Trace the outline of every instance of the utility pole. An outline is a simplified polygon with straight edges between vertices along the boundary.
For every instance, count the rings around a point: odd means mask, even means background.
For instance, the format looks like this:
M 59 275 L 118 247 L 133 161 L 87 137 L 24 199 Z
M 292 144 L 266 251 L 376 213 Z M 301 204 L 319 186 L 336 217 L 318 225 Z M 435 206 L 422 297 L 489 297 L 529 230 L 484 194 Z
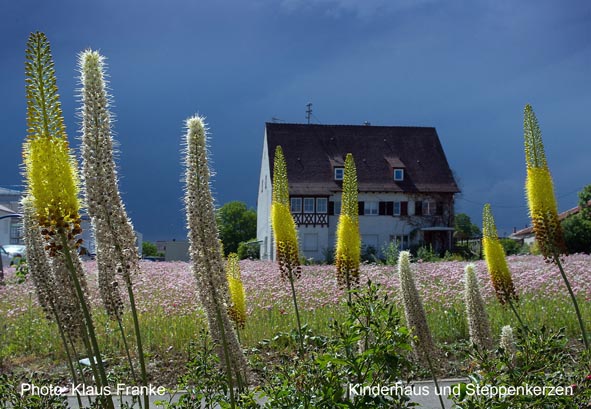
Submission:
M 311 124 L 310 123 L 312 112 L 312 103 L 310 103 L 306 104 L 306 108 L 307 106 L 306 112 L 307 124 Z

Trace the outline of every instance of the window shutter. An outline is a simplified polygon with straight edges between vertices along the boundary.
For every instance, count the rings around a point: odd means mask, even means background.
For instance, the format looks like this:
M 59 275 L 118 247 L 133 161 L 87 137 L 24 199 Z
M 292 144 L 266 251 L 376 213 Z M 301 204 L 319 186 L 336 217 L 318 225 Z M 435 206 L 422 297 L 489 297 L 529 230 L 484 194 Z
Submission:
M 394 211 L 394 202 L 392 201 L 388 201 L 390 202 L 386 202 L 386 215 L 388 215 L 392 216 Z
M 443 215 L 443 202 L 437 202 L 436 205 L 436 215 Z
M 407 201 L 403 201 L 402 203 L 401 201 L 401 207 L 400 212 L 401 216 L 407 216 L 408 214 L 408 203 Z
M 334 205 L 335 205 L 334 201 L 329 201 L 328 204 L 328 215 L 334 215 Z
M 423 214 L 423 212 L 422 201 L 415 201 L 415 215 L 422 216 Z
M 386 207 L 387 203 L 388 202 L 384 202 L 380 201 L 379 204 L 379 210 L 378 214 L 381 215 L 386 215 L 387 213 Z
M 364 203 L 363 201 L 359 201 L 358 204 L 358 214 L 360 215 L 364 215 Z

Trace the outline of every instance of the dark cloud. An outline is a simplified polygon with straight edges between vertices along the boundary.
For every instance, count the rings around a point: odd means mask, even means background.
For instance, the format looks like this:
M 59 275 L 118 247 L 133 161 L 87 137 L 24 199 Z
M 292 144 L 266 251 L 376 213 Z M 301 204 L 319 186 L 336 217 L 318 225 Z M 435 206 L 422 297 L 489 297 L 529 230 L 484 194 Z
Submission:
M 24 48 L 29 31 L 44 30 L 52 43 L 63 106 L 70 138 L 76 137 L 76 54 L 89 46 L 99 50 L 108 57 L 117 121 L 115 127 L 120 145 L 121 190 L 135 225 L 149 240 L 183 238 L 181 141 L 184 119 L 198 112 L 207 117 L 211 132 L 211 150 L 216 173 L 214 188 L 218 203 L 240 199 L 255 207 L 264 122 L 276 117 L 289 122 L 304 122 L 305 103 L 314 102 L 314 120 L 324 123 L 371 123 L 385 125 L 421 125 L 437 127 L 450 164 L 461 180 L 463 193 L 457 202 L 459 211 L 467 212 L 479 224 L 482 204 L 491 201 L 500 232 L 528 223 L 523 191 L 522 112 L 524 104 L 532 103 L 540 122 L 562 210 L 576 204 L 576 191 L 591 182 L 586 171 L 591 153 L 586 117 L 591 101 L 591 4 L 584 1 L 571 1 L 568 8 L 554 1 L 408 1 L 298 0 L 241 2 L 229 0 L 216 2 L 174 1 L 174 7 L 158 1 L 47 2 L 26 0 L 0 4 L 0 80 L 1 186 L 20 185 L 20 148 L 25 135 Z

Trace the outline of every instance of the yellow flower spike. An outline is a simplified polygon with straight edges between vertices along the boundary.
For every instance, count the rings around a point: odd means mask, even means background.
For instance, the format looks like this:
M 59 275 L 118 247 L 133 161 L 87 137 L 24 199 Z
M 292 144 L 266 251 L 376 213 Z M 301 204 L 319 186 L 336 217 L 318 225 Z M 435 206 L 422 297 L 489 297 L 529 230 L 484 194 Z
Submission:
M 25 167 L 25 174 L 28 186 L 28 193 L 31 197 L 35 215 L 41 225 L 48 227 L 64 228 L 66 223 L 78 224 L 80 204 L 78 198 L 79 186 L 76 162 L 70 151 L 64 125 L 49 42 L 43 33 L 33 33 L 28 40 L 26 54 L 26 84 L 28 136 L 23 149 L 23 156 Z
M 495 222 L 491 211 L 490 204 L 485 204 L 483 211 L 483 237 L 482 242 L 484 255 L 493 286 L 498 300 L 502 304 L 518 299 L 507 263 L 504 250 L 499 240 Z
M 275 153 L 273 180 L 273 194 L 271 212 L 271 219 L 277 250 L 277 258 L 282 276 L 287 279 L 289 274 L 293 274 L 296 279 L 301 275 L 301 268 L 299 264 L 299 258 L 297 234 L 295 223 L 290 211 L 289 195 L 286 162 L 281 147 L 277 146 Z
M 341 213 L 337 228 L 337 239 L 335 263 L 337 270 L 337 281 L 340 286 L 347 286 L 349 290 L 353 284 L 357 284 L 359 280 L 359 268 L 361 249 L 359 229 L 358 209 L 357 180 L 356 169 L 353 157 L 350 153 L 346 155 L 343 183 L 343 187 Z
M 524 140 L 527 171 L 526 184 L 526 194 L 528 202 L 530 216 L 540 250 L 546 259 L 551 259 L 554 255 L 565 254 L 566 248 L 560 222 L 558 216 L 557 207 L 552 179 L 547 163 L 541 134 L 536 117 L 530 105 L 526 105 L 524 115 Z
M 238 255 L 235 253 L 230 253 L 227 260 L 226 271 L 230 296 L 231 304 L 229 308 L 229 315 L 239 329 L 244 329 L 246 321 L 246 299 L 244 287 L 242 282 Z

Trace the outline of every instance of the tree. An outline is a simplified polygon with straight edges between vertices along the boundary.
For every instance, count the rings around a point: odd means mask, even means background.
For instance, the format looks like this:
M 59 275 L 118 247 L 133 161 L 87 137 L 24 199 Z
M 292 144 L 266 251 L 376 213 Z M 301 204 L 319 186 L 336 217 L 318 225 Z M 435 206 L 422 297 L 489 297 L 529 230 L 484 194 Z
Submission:
M 580 212 L 566 218 L 562 222 L 562 227 L 567 248 L 569 253 L 591 253 L 591 206 L 588 206 L 589 200 L 591 200 L 591 185 L 587 185 L 579 194 L 579 204 Z
M 459 213 L 455 215 L 455 237 L 460 240 L 464 240 L 476 236 L 480 236 L 480 229 L 476 225 L 472 223 L 470 218 L 467 214 L 463 213 Z
M 158 252 L 157 248 L 155 244 L 148 241 L 143 241 L 142 244 L 142 256 L 145 257 L 151 257 L 158 256 Z
M 256 236 L 256 210 L 248 208 L 244 202 L 237 201 L 233 201 L 225 204 L 217 210 L 216 218 L 218 226 L 220 238 L 223 244 L 224 254 L 237 253 L 239 244 L 249 240 Z

